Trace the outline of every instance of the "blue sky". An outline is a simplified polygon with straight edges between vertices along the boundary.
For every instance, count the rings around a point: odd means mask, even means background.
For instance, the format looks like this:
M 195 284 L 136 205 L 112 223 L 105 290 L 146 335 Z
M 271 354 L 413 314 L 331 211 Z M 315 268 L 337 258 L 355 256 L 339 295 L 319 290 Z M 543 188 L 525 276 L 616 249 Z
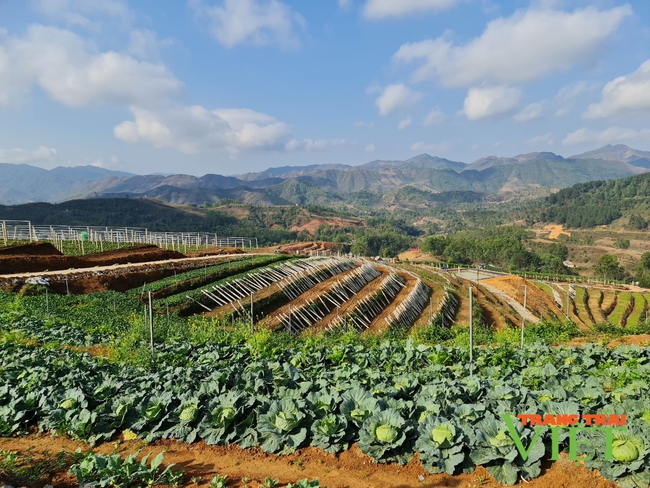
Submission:
M 621 143 L 650 151 L 650 1 L 584 0 L 172 0 L 0 0 L 0 163 L 29 163 L 46 168 L 87 164 L 144 174 L 156 172 L 238 174 L 274 166 L 332 163 L 359 164 L 376 159 L 404 159 L 423 153 L 469 162 L 486 155 L 510 156 L 533 151 L 551 151 L 567 156 L 609 144 Z

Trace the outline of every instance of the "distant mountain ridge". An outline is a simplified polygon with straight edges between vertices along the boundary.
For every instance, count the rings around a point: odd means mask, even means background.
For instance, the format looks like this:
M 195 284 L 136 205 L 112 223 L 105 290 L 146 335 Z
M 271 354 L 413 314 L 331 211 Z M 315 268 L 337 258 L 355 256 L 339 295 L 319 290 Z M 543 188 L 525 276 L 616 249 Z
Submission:
M 165 175 L 136 175 L 89 166 L 59 167 L 49 171 L 26 165 L 0 164 L 0 204 L 12 205 L 29 202 L 59 202 L 75 198 L 134 197 L 146 196 L 171 203 L 198 204 L 226 199 L 261 205 L 315 204 L 322 205 L 348 205 L 362 191 L 364 201 L 368 201 L 368 191 L 380 199 L 407 187 L 422 191 L 417 198 L 440 202 L 457 202 L 459 193 L 450 198 L 432 198 L 435 193 L 458 192 L 486 195 L 538 188 L 563 188 L 588 181 L 618 179 L 650 171 L 650 152 L 636 150 L 623 145 L 611 145 L 567 158 L 548 152 L 535 152 L 509 157 L 490 156 L 481 158 L 470 164 L 422 154 L 403 161 L 377 160 L 356 166 L 331 164 L 275 167 L 261 172 L 232 176 L 209 174 L 199 177 L 181 174 Z

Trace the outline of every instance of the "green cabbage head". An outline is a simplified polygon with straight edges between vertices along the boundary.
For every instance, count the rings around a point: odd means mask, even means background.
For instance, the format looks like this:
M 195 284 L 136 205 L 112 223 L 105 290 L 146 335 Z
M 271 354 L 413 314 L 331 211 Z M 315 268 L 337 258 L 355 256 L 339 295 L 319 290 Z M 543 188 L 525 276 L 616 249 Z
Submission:
M 637 460 L 643 451 L 644 449 L 644 444 L 642 438 L 632 435 L 620 434 L 613 440 L 612 447 L 612 456 L 618 461 L 625 463 L 630 463 Z
M 456 428 L 451 424 L 446 422 L 438 425 L 431 431 L 431 437 L 434 442 L 440 447 L 446 447 L 451 444 L 456 434 Z
M 67 410 L 70 410 L 76 408 L 78 404 L 77 400 L 73 398 L 69 398 L 65 400 L 60 404 L 60 408 Z
M 198 412 L 198 407 L 195 403 L 191 405 L 187 406 L 180 412 L 179 418 L 180 420 L 186 422 L 191 422 L 195 420 L 197 416 Z
M 398 430 L 394 427 L 386 423 L 381 424 L 376 428 L 375 433 L 376 438 L 380 441 L 388 444 L 393 443 L 397 438 L 399 434 Z

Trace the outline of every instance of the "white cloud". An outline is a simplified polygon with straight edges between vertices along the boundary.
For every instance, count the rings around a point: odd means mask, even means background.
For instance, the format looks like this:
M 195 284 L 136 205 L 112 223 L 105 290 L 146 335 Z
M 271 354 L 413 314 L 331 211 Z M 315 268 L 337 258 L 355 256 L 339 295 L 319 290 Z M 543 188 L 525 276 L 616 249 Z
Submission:
M 552 10 L 532 9 L 516 12 L 512 16 L 491 21 L 481 36 L 464 45 L 455 45 L 448 40 L 448 36 L 402 45 L 393 58 L 401 63 L 418 61 L 423 64 L 412 74 L 413 81 L 436 80 L 446 86 L 469 86 L 483 82 L 498 83 L 524 82 L 534 80 L 558 71 L 570 69 L 592 56 L 633 11 L 626 5 L 603 11 L 590 7 L 570 13 Z
M 429 144 L 422 142 L 416 142 L 411 146 L 411 150 L 415 152 L 420 152 L 418 153 L 427 152 L 429 153 L 434 152 L 444 152 L 449 151 L 450 147 L 449 143 L 433 144 Z
M 637 130 L 618 127 L 611 127 L 598 132 L 583 128 L 568 134 L 561 143 L 566 146 L 589 143 L 607 144 L 628 141 L 641 141 L 650 142 L 650 129 Z
M 129 8 L 127 2 L 123 0 L 34 0 L 34 5 L 36 10 L 41 13 L 56 21 L 60 21 L 70 26 L 80 26 L 87 29 L 94 30 L 99 30 L 98 23 L 91 18 L 102 17 L 108 17 L 125 22 L 130 22 L 133 17 L 133 13 Z
M 306 25 L 304 18 L 284 3 L 277 0 L 223 0 L 219 6 L 208 7 L 204 5 L 202 0 L 190 0 L 189 4 L 193 8 L 200 19 L 208 21 L 210 35 L 221 44 L 229 48 L 245 43 L 249 43 L 256 46 L 262 46 L 276 44 L 282 47 L 291 49 L 299 47 L 300 42 L 294 32 L 295 28 L 303 29 Z
M 32 86 L 37 85 L 57 101 L 69 106 L 80 106 L 104 102 L 114 102 L 124 104 L 153 104 L 175 92 L 179 91 L 183 85 L 170 71 L 161 64 L 139 61 L 128 55 L 115 52 L 98 53 L 94 47 L 72 32 L 55 28 L 33 25 L 28 28 L 26 36 L 22 38 L 11 37 L 0 31 L 0 105 L 12 104 L 29 93 Z
M 424 126 L 438 125 L 442 123 L 446 120 L 446 115 L 437 107 L 433 107 L 425 119 L 423 123 Z
M 650 59 L 641 65 L 635 72 L 629 75 L 619 77 L 606 84 L 602 91 L 602 97 L 600 102 L 595 104 L 591 104 L 583 116 L 586 119 L 592 119 L 603 118 L 613 116 L 620 116 L 642 113 L 650 113 Z
M 521 90 L 505 86 L 498 86 L 496 87 L 472 88 L 469 90 L 464 102 L 464 112 L 466 117 L 470 120 L 477 120 L 487 118 L 491 118 L 507 114 L 515 110 L 519 103 L 521 96 Z
M 386 87 L 381 94 L 376 100 L 375 103 L 379 110 L 379 115 L 384 116 L 409 108 L 416 104 L 422 97 L 421 93 L 413 90 L 403 84 L 394 84 Z
M 537 103 L 532 103 L 527 106 L 520 112 L 513 117 L 514 121 L 519 123 L 523 123 L 532 121 L 537 120 L 543 117 L 544 113 L 543 114 L 544 102 L 539 102 Z
M 42 146 L 34 150 L 26 150 L 18 148 L 8 150 L 0 149 L 0 163 L 13 163 L 17 164 L 22 163 L 27 163 L 47 161 L 54 159 L 57 155 L 56 149 Z
M 412 122 L 412 118 L 410 116 L 400 121 L 398 125 L 398 129 L 400 130 L 404 130 L 410 126 Z
M 555 112 L 554 117 L 558 118 L 567 115 L 571 112 L 571 108 L 569 107 L 562 107 Z
M 371 122 L 367 123 L 362 121 L 359 121 L 355 122 L 354 127 L 357 129 L 372 129 L 375 127 L 375 123 Z
M 526 141 L 526 144 L 533 146 L 554 146 L 554 137 L 550 132 L 543 135 L 537 136 L 530 139 Z
M 374 20 L 382 19 L 392 17 L 400 17 L 427 12 L 435 13 L 450 9 L 461 1 L 459 0 L 367 0 L 362 12 L 366 18 Z
M 166 109 L 150 110 L 135 106 L 130 109 L 134 117 L 134 121 L 125 121 L 113 128 L 115 137 L 126 142 L 146 142 L 158 148 L 173 148 L 181 152 L 190 154 L 222 150 L 233 152 L 244 150 L 267 149 L 282 150 L 290 139 L 291 131 L 287 125 L 268 115 L 248 109 L 219 109 L 210 111 L 200 106 L 180 106 Z
M 560 89 L 556 97 L 559 101 L 564 102 L 569 102 L 571 101 L 583 93 L 594 90 L 598 88 L 598 83 L 589 83 L 585 81 L 577 81 L 579 82 L 572 83 Z
M 350 4 L 350 0 L 338 0 L 339 7 L 345 9 L 349 8 Z
M 131 32 L 129 45 L 126 52 L 135 57 L 141 59 L 150 59 L 157 60 L 159 57 L 159 52 L 161 47 L 167 47 L 173 45 L 173 40 L 170 39 L 158 40 L 155 32 L 150 30 L 145 30 L 137 29 Z
M 308 152 L 323 151 L 329 148 L 348 144 L 347 139 L 337 139 L 327 140 L 323 139 L 317 140 L 307 139 L 299 140 L 293 139 L 285 145 L 286 150 L 291 152 L 296 151 L 303 151 Z
M 372 153 L 374 152 L 376 148 L 374 144 L 370 144 L 366 146 L 365 151 L 367 153 Z

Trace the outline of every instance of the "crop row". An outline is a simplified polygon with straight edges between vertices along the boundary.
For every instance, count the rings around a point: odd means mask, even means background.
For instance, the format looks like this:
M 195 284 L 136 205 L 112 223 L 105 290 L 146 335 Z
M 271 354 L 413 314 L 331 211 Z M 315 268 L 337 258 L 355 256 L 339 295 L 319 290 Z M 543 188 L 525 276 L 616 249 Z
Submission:
M 235 304 L 239 305 L 239 309 L 243 309 L 242 299 L 274 284 L 278 284 L 284 295 L 289 295 L 288 289 L 295 289 L 294 293 L 303 292 L 312 287 L 317 283 L 356 266 L 351 261 L 334 258 L 329 259 L 312 258 L 301 261 L 288 262 L 274 268 L 266 268 L 220 285 L 213 286 L 211 290 L 201 291 L 218 306 L 226 306 L 231 305 L 236 312 L 238 309 Z
M 267 265 L 277 261 L 277 256 L 256 256 L 254 257 L 247 256 L 226 260 L 210 266 L 205 266 L 180 273 L 146 284 L 142 287 L 136 288 L 128 291 L 127 294 L 141 297 L 146 292 L 151 291 L 156 299 L 162 298 L 209 283 L 222 279 L 230 275 L 247 271 L 256 267 Z
M 358 331 L 362 331 L 368 328 L 371 324 L 374 318 L 380 314 L 384 308 L 388 307 L 393 299 L 397 296 L 401 288 L 405 286 L 403 277 L 394 272 L 390 272 L 379 284 L 377 289 L 362 298 L 357 302 L 352 310 L 343 315 L 338 317 L 327 326 L 328 331 L 338 327 L 353 327 Z
M 389 328 L 408 328 L 413 324 L 424 309 L 429 301 L 430 288 L 417 278 L 415 287 L 403 301 L 397 305 L 391 314 L 386 319 Z
M 318 301 L 314 299 L 308 299 L 302 304 L 294 307 L 290 307 L 287 313 L 279 313 L 280 324 L 290 333 L 295 334 L 304 330 L 322 319 L 333 310 L 342 306 L 362 289 L 369 282 L 381 275 L 374 266 L 368 263 L 364 263 L 350 274 L 337 281 L 329 290 L 318 297 Z
M 322 261 L 312 266 L 312 268 L 293 274 L 278 282 L 278 285 L 287 298 L 292 300 L 296 298 L 321 282 L 354 268 L 356 266 L 352 261 L 333 258 L 328 260 Z
M 524 427 L 515 417 L 516 413 L 561 415 L 602 413 L 627 414 L 627 431 L 614 433 L 612 459 L 607 459 L 604 432 L 585 429 L 579 435 L 591 458 L 584 463 L 624 486 L 646 486 L 650 480 L 650 419 L 649 384 L 638 379 L 650 376 L 650 350 L 627 346 L 611 350 L 596 346 L 551 349 L 537 344 L 521 350 L 506 347 L 475 350 L 475 377 L 469 378 L 467 349 L 423 346 L 407 342 L 386 342 L 372 349 L 350 345 L 328 346 L 313 344 L 275 352 L 272 362 L 256 358 L 247 347 L 218 345 L 192 346 L 181 343 L 170 345 L 162 353 L 175 361 L 166 367 L 162 360 L 156 372 L 122 367 L 67 350 L 7 345 L 0 346 L 0 436 L 20 435 L 35 427 L 44 432 L 64 434 L 93 443 L 129 430 L 146 441 L 169 437 L 190 443 L 202 439 L 208 444 L 258 446 L 266 452 L 286 454 L 311 444 L 334 454 L 348 448 L 352 442 L 377 462 L 407 463 L 416 452 L 427 471 L 455 474 L 482 465 L 500 483 L 511 484 L 538 476 L 554 440 L 560 451 L 568 451 L 570 438 L 563 429 L 557 439 L 546 429 Z M 501 415 L 508 415 L 529 455 L 523 458 Z M 175 364 L 180 358 L 187 362 L 184 368 Z
M 250 279 L 252 275 L 255 278 L 259 276 L 269 275 L 277 270 L 285 270 L 290 263 L 284 262 L 288 257 L 283 255 L 278 256 L 274 256 L 276 262 L 263 268 L 250 272 L 251 271 L 235 274 L 230 274 L 226 277 L 222 279 L 213 281 L 207 284 L 189 291 L 178 293 L 173 295 L 156 301 L 157 305 L 176 307 L 186 311 L 192 310 L 192 300 L 196 301 L 205 298 L 204 291 L 210 291 L 217 287 L 228 285 L 233 282 L 239 282 Z M 283 262 L 278 263 L 279 260 Z

